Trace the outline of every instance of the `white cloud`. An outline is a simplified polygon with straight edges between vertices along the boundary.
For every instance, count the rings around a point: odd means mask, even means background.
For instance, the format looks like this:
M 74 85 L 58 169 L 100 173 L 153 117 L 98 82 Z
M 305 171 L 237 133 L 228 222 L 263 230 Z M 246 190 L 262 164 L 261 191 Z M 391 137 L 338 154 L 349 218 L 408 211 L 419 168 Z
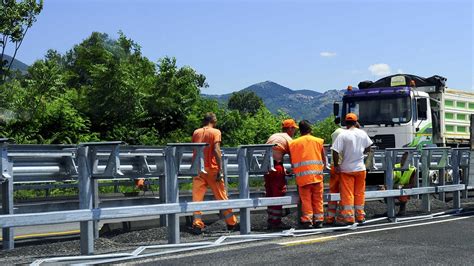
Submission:
M 404 74 L 405 73 L 402 69 L 398 69 L 397 72 L 397 74 Z
M 337 55 L 338 54 L 334 52 L 324 51 L 320 53 L 320 56 L 323 57 L 333 57 Z
M 373 64 L 368 67 L 368 70 L 373 74 L 371 75 L 380 76 L 386 76 L 391 74 L 391 69 L 389 65 L 388 64 L 380 63 L 378 64 Z

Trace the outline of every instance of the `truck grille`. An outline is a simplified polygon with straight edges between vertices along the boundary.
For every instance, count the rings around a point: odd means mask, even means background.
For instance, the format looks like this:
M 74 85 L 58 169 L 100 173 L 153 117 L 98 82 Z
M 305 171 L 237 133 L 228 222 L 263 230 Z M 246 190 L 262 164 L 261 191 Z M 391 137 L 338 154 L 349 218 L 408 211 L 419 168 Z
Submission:
M 376 146 L 380 149 L 393 148 L 395 148 L 395 135 L 391 134 L 389 135 L 376 135 L 373 137 L 371 137 L 372 140 L 374 144 L 372 144 Z

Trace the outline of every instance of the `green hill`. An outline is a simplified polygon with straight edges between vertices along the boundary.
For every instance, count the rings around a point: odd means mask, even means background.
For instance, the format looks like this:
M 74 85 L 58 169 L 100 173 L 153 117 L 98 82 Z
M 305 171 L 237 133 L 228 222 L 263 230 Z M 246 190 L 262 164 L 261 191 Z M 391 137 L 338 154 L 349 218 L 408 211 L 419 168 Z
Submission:
M 266 106 L 271 112 L 276 114 L 280 110 L 286 112 L 296 119 L 307 119 L 313 122 L 322 120 L 332 114 L 333 107 L 332 109 L 333 102 L 341 99 L 344 92 L 341 90 L 329 90 L 323 93 L 310 90 L 293 90 L 271 81 L 267 81 L 255 84 L 254 84 L 242 90 L 245 91 L 253 91 L 263 100 Z M 206 97 L 216 99 L 225 104 L 231 95 L 232 94 L 214 95 L 203 95 Z
M 26 64 L 16 59 L 14 59 L 11 69 L 12 70 L 18 70 L 22 72 L 22 73 L 26 73 L 29 66 Z M 8 55 L 4 55 L 4 60 L 7 60 L 9 62 L 11 61 L 12 57 Z

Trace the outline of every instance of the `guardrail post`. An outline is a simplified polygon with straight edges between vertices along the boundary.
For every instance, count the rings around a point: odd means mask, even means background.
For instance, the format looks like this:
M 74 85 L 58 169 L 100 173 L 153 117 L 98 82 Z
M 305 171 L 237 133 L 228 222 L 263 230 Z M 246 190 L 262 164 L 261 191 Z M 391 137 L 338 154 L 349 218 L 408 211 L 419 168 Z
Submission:
M 13 165 L 11 159 L 8 158 L 7 144 L 5 141 L 1 146 L 1 176 L 0 180 L 4 181 L 1 185 L 2 199 L 2 214 L 14 214 L 13 197 L 14 196 L 13 189 L 13 173 L 12 169 Z M 10 227 L 2 228 L 2 244 L 4 250 L 10 250 L 14 248 L 14 229 Z
M 175 157 L 176 153 L 176 147 L 169 146 L 165 148 L 165 163 L 167 187 L 167 191 L 166 193 L 168 203 L 179 203 L 178 173 L 179 169 L 177 169 Z M 179 218 L 178 214 L 169 214 L 167 220 L 168 218 L 168 242 L 171 244 L 176 244 L 180 242 L 180 237 Z
M 461 160 L 462 152 L 462 151 L 457 149 L 453 149 L 451 155 L 452 170 L 453 176 L 453 184 L 460 184 L 460 179 L 459 168 Z M 453 194 L 453 209 L 457 209 L 461 208 L 461 195 L 460 191 L 454 191 Z
M 471 150 L 468 149 L 466 155 L 465 163 L 462 167 L 463 179 L 463 184 L 465 184 L 465 188 L 462 192 L 462 198 L 467 199 L 469 190 L 468 189 L 471 184 L 474 180 L 470 180 L 470 172 L 474 172 L 474 150 L 469 151 Z M 470 168 L 470 164 L 472 165 Z
M 167 192 L 168 188 L 167 179 L 166 175 L 164 175 L 159 177 L 159 199 L 161 204 L 167 203 Z M 160 226 L 165 227 L 167 227 L 169 223 L 168 222 L 168 216 L 166 215 L 160 215 L 160 219 L 159 217 L 160 222 Z M 165 166 L 165 173 L 166 171 L 166 164 Z
M 420 165 L 420 155 L 419 151 L 415 153 L 413 157 L 414 163 L 414 167 L 416 168 L 415 179 L 415 187 L 418 188 L 420 187 L 420 174 L 421 170 Z M 416 199 L 420 199 L 420 195 L 416 195 L 415 197 Z
M 93 203 L 93 209 L 99 208 L 100 199 L 99 196 L 99 187 L 98 180 L 96 179 L 91 180 L 92 184 Z M 99 237 L 99 222 L 98 220 L 94 220 L 93 223 L 94 239 L 98 239 Z
M 237 152 L 237 159 L 239 167 L 239 199 L 246 199 L 250 198 L 249 181 L 249 168 L 247 154 L 247 148 L 240 147 Z M 251 230 L 250 213 L 250 208 L 240 208 L 240 234 L 249 234 Z
M 385 184 L 387 188 L 385 188 L 389 190 L 393 189 L 394 184 L 393 183 L 393 168 L 394 166 L 393 161 L 394 157 L 393 159 L 394 152 L 390 150 L 386 150 L 385 153 L 385 162 L 386 166 L 385 175 Z M 390 219 L 395 218 L 395 200 L 393 197 L 389 197 L 385 200 L 387 200 L 387 215 Z
M 430 184 L 429 175 L 430 163 L 429 156 L 430 158 L 430 153 L 431 151 L 423 149 L 422 151 L 422 155 L 421 159 L 422 163 L 421 167 L 422 177 L 422 186 L 427 188 Z M 422 202 L 423 210 L 426 212 L 431 212 L 431 208 L 430 195 L 428 194 L 423 194 L 422 197 Z
M 446 175 L 447 171 L 443 168 L 444 169 L 439 169 L 438 185 L 440 186 L 444 186 L 446 183 Z M 445 192 L 441 192 L 439 193 L 438 194 L 439 200 L 445 202 L 446 200 L 446 196 Z
M 79 209 L 93 209 L 93 199 L 92 176 L 92 166 L 88 156 L 89 147 L 85 146 L 79 146 L 77 150 L 78 161 L 79 201 Z M 94 253 L 94 221 L 84 221 L 80 223 L 80 249 L 82 255 L 89 255 Z
M 223 154 L 222 159 L 223 166 L 224 183 L 227 194 L 228 194 L 228 166 L 229 158 Z

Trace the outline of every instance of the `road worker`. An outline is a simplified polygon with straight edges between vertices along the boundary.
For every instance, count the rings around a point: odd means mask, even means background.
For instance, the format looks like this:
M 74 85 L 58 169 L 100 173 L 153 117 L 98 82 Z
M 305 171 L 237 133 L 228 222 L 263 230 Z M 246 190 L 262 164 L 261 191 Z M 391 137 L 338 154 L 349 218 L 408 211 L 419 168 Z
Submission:
M 331 148 L 333 152 L 334 167 L 336 172 L 340 173 L 340 185 L 339 187 L 341 199 L 339 207 L 340 211 L 336 218 L 338 225 L 347 225 L 355 223 L 353 222 L 363 223 L 365 220 L 364 206 L 365 202 L 365 188 L 366 168 L 364 162 L 364 154 L 369 152 L 372 141 L 364 131 L 356 127 L 358 118 L 356 114 L 352 113 L 348 113 L 345 118 L 345 121 L 347 129 L 340 133 Z M 354 216 L 354 209 L 355 211 L 355 219 Z
M 283 159 L 285 154 L 290 154 L 289 145 L 298 127 L 293 119 L 287 119 L 282 122 L 282 132 L 271 135 L 265 144 L 275 144 L 273 150 L 274 170 L 269 171 L 264 177 L 265 183 L 266 197 L 276 197 L 285 196 L 287 190 L 286 171 L 283 165 Z M 289 226 L 282 224 L 281 220 L 283 215 L 284 215 L 282 205 L 277 206 L 269 206 L 267 209 L 268 218 L 267 219 L 267 228 L 270 230 L 289 229 Z
M 135 186 L 137 189 L 142 190 L 145 188 L 145 179 L 143 178 L 138 178 L 134 180 Z
M 300 217 L 301 227 L 306 229 L 311 228 L 322 228 L 324 218 L 323 201 L 323 192 L 324 188 L 323 179 L 323 170 L 326 163 L 323 144 L 325 140 L 311 136 L 311 125 L 308 121 L 304 120 L 299 123 L 299 129 L 302 136 L 294 140 L 290 144 L 291 163 L 293 167 L 293 171 L 296 177 L 301 204 L 302 217 Z
M 204 148 L 204 156 L 205 172 L 207 173 L 202 172 L 197 176 L 193 178 L 193 184 L 192 188 L 193 202 L 203 201 L 207 188 L 210 187 L 216 200 L 228 200 L 228 198 L 223 179 L 222 158 L 220 147 L 221 139 L 221 132 L 216 128 L 217 119 L 215 113 L 207 113 L 203 120 L 202 127 L 194 131 L 192 138 L 192 142 L 197 143 L 205 143 L 210 144 Z M 222 212 L 224 218 L 227 225 L 227 230 L 238 230 L 237 219 L 230 208 Z M 193 228 L 193 233 L 197 234 L 201 234 L 205 226 L 202 220 L 202 212 L 196 211 L 194 213 Z
M 332 159 L 331 162 L 330 174 L 329 187 L 329 193 L 339 193 L 339 175 L 341 174 L 336 172 L 334 166 L 334 159 Z M 336 201 L 329 201 L 327 207 L 325 221 L 326 224 L 334 224 L 337 210 L 338 202 Z M 338 127 L 331 135 L 331 145 L 333 145 L 335 140 L 340 133 L 344 130 L 340 126 L 340 117 L 336 117 L 334 122 Z M 339 162 L 340 164 L 341 158 L 340 156 Z M 334 155 L 331 157 L 334 158 Z
M 416 177 L 416 168 L 410 162 L 408 165 L 408 169 L 404 171 L 394 171 L 393 176 L 393 181 L 395 189 L 407 188 L 412 187 L 414 181 Z M 399 209 L 397 216 L 406 216 L 406 205 L 409 199 L 409 196 L 401 196 L 397 198 L 400 204 Z M 408 157 L 408 153 L 404 153 L 401 159 L 401 162 L 394 165 L 395 168 L 401 168 L 405 163 Z

